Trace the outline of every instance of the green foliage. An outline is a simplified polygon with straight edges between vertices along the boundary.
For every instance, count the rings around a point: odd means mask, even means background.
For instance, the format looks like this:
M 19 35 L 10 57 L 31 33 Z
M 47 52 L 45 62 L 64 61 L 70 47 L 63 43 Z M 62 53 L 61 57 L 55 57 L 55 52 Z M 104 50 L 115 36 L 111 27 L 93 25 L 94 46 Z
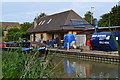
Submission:
M 34 24 L 28 22 L 24 22 L 26 23 L 21 24 L 21 30 L 26 32 L 28 29 L 29 28 Z
M 8 32 L 16 32 L 20 30 L 20 29 L 16 27 L 13 27 L 9 29 L 8 28 Z
M 3 78 L 48 78 L 49 76 L 50 75 L 46 75 L 53 67 L 53 65 L 49 62 L 43 62 L 39 61 L 43 58 L 38 56 L 40 55 L 38 54 L 41 54 L 37 51 L 29 52 L 24 53 L 19 50 L 14 50 L 14 52 L 11 48 L 9 51 L 3 51 L 2 60 L 2 64 Z
M 37 21 L 41 18 L 46 16 L 46 13 L 41 13 L 37 18 L 36 17 Z
M 110 23 L 110 26 L 120 26 L 120 6 L 117 5 L 113 7 L 110 12 L 102 15 L 100 21 L 99 19 L 98 26 L 101 27 L 108 27 Z
M 16 27 L 12 27 L 14 28 L 10 28 L 8 31 L 8 34 L 6 36 L 7 40 L 10 41 L 18 41 L 22 36 L 22 34 L 26 33 L 24 32 L 18 28 Z
M 111 31 L 112 36 L 113 39 L 115 44 L 118 51 L 118 55 L 120 56 L 120 46 L 118 42 L 117 42 L 113 33 L 112 32 L 114 32 L 110 29 L 110 25 L 109 28 L 110 33 Z
M 90 19 L 91 21 L 91 15 L 93 20 L 93 16 L 90 14 L 92 14 L 89 10 L 84 16 L 86 17 L 84 19 L 88 21 L 90 23 L 91 23 Z
M 9 42 L 8 38 L 3 38 L 2 36 L 2 41 Z
M 21 23 L 21 28 L 20 29 L 16 27 L 10 28 L 8 31 L 8 35 L 7 33 L 6 38 L 3 39 L 3 41 L 17 41 L 22 38 L 23 34 L 28 34 L 26 32 L 28 29 L 29 28 L 32 26 L 32 23 L 26 22 L 22 24 Z M 25 40 L 26 40 L 26 39 L 25 38 Z

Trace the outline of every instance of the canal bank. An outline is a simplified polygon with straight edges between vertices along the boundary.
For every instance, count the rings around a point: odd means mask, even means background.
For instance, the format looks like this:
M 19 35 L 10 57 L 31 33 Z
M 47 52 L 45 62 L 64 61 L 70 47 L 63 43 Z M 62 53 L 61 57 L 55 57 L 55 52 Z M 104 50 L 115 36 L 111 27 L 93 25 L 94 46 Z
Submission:
M 109 64 L 103 63 L 95 62 L 88 60 L 90 61 L 82 60 L 81 58 L 77 58 L 77 57 L 75 54 L 74 56 L 63 54 L 59 54 L 51 52 L 48 57 L 48 60 L 52 62 L 55 66 L 52 70 L 51 68 L 50 76 L 51 74 L 51 78 L 79 78 L 78 80 L 81 78 L 86 80 L 86 79 L 90 80 L 88 79 L 95 79 L 95 80 L 100 78 L 102 79 L 104 78 L 114 80 L 119 80 L 119 71 L 120 69 L 118 64 L 114 64 L 108 63 Z
M 50 52 L 62 54 L 74 56 L 74 55 L 83 59 L 90 60 L 99 61 L 108 62 L 112 62 L 119 63 L 120 61 L 120 56 L 118 55 L 118 51 L 107 52 L 103 51 L 84 51 L 80 52 L 82 51 L 78 49 L 70 49 L 69 51 L 65 49 L 60 49 L 50 48 L 49 51 Z

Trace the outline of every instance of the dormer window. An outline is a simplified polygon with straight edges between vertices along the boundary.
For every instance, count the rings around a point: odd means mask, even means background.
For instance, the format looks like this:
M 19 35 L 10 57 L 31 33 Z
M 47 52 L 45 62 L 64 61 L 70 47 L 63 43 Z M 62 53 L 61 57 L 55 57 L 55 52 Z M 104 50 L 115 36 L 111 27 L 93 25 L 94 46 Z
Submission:
M 42 21 L 40 21 L 38 25 L 41 25 Z
M 52 20 L 53 19 L 48 19 L 50 20 L 46 23 L 49 24 Z
M 40 24 L 43 25 L 44 24 L 46 20 L 45 20 Z

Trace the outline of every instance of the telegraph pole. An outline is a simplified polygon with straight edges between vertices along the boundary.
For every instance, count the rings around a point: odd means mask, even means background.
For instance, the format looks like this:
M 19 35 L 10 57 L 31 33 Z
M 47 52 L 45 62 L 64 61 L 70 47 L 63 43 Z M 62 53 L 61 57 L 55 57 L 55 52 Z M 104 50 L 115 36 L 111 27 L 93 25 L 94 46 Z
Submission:
M 111 24 L 110 21 L 110 13 L 109 15 L 109 28 Z

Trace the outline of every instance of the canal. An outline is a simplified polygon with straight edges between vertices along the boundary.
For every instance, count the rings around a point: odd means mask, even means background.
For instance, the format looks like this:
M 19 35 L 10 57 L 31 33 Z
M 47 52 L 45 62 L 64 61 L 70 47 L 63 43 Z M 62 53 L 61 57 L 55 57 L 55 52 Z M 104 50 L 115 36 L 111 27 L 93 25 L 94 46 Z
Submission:
M 54 65 L 56 66 L 51 70 L 50 75 L 54 78 L 119 78 L 120 74 L 119 76 L 119 64 L 115 64 L 100 62 L 93 61 L 89 60 L 85 60 L 84 58 L 84 60 L 77 56 L 71 56 L 63 54 L 55 53 L 53 54 L 49 54 L 48 59 L 48 60 L 52 62 L 53 66 Z

